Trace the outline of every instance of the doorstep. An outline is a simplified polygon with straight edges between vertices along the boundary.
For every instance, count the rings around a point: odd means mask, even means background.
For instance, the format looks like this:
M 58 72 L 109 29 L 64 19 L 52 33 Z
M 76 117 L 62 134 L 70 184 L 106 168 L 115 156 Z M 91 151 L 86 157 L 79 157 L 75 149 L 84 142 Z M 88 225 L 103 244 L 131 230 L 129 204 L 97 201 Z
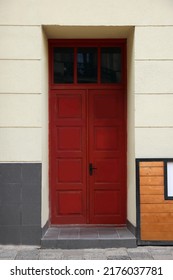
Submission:
M 127 227 L 93 227 L 65 226 L 66 227 L 60 226 L 60 227 L 56 226 L 54 227 L 49 227 L 44 235 L 41 240 L 41 248 L 47 248 L 74 249 L 97 248 L 120 248 L 118 247 L 135 248 L 136 246 L 136 237 L 131 233 Z

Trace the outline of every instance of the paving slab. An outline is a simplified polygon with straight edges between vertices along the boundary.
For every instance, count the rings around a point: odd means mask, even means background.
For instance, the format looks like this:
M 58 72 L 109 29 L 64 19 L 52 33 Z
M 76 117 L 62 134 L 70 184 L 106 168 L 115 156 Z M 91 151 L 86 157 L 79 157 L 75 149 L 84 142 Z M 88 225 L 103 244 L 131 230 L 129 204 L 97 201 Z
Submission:
M 103 253 L 98 252 L 96 253 L 88 253 L 84 254 L 84 259 L 87 260 L 105 260 L 105 254 Z
M 108 255 L 107 260 L 130 260 L 131 259 L 130 256 L 126 256 L 120 255 L 121 256 L 116 255 L 112 256 L 114 255 L 110 256 L 109 257 Z
M 18 251 L 16 256 L 15 259 L 16 260 L 38 260 L 39 258 L 39 251 L 37 249 L 31 250 L 29 250 L 25 249 L 27 250 L 22 250 Z
M 40 250 L 39 251 L 39 259 L 42 260 L 61 260 L 63 257 L 63 252 L 62 250 L 48 249 L 42 249 Z
M 0 260 L 11 260 L 15 259 L 16 256 L 18 251 L 16 250 L 18 249 L 5 249 L 4 247 L 4 249 L 0 251 Z
M 83 255 L 81 254 L 63 254 L 62 259 L 63 260 L 84 260 L 85 259 Z
M 137 260 L 173 260 L 173 246 L 139 246 L 136 248 L 116 248 L 94 249 L 41 249 L 37 247 L 33 246 L 0 246 L 0 260 L 43 260 L 130 260 L 128 259 Z
M 164 256 L 173 254 L 173 252 L 171 248 L 169 247 L 150 247 L 152 248 L 148 248 L 148 251 L 152 254 L 150 255 Z
M 150 252 L 149 251 L 147 247 L 138 247 L 136 248 L 128 248 L 126 249 L 128 253 L 141 252 L 146 253 Z
M 116 256 L 128 256 L 127 249 L 125 248 L 115 248 L 113 249 L 109 249 L 105 250 L 105 253 L 107 257 Z
M 74 249 L 72 250 L 61 250 L 62 254 L 63 254 L 62 259 L 65 260 L 80 260 L 84 259 L 84 251 L 81 249 L 74 250 Z
M 173 260 L 173 255 L 172 254 L 168 254 L 164 255 L 162 254 L 160 255 L 153 255 L 153 259 L 156 260 Z
M 129 251 L 129 255 L 130 259 L 135 260 L 153 260 L 153 257 L 150 253 L 146 252 L 132 252 L 130 253 Z

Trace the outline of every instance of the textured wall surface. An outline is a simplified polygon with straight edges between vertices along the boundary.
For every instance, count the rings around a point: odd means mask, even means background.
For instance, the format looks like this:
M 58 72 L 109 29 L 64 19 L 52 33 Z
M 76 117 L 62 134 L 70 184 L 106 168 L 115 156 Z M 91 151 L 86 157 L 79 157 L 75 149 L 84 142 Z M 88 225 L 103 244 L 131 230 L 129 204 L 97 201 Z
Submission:
M 24 244 L 28 245 L 33 244 L 40 245 L 41 231 L 41 164 L 36 163 L 32 164 L 26 163 L 7 163 L 1 163 L 0 166 L 0 244 Z

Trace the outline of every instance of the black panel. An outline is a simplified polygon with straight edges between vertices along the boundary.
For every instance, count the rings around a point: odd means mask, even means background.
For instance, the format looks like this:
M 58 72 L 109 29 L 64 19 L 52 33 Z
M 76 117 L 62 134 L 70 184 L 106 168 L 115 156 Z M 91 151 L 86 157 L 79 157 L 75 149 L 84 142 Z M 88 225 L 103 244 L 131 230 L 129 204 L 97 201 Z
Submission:
M 171 194 L 171 197 L 168 193 L 168 170 L 167 166 L 168 164 L 173 162 L 173 159 L 166 159 L 164 162 L 164 194 L 165 200 L 173 200 L 173 196 Z

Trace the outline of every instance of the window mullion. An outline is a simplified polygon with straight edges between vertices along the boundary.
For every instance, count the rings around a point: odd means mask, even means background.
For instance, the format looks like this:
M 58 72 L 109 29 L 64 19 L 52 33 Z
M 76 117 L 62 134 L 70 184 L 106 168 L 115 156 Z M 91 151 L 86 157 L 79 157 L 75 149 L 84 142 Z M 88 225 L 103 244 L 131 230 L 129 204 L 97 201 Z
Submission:
M 77 65 L 78 61 L 77 56 L 77 47 L 75 47 L 74 50 L 74 84 L 77 84 Z
M 101 49 L 102 48 L 98 47 L 98 62 L 97 66 L 98 80 L 98 84 L 102 83 L 101 82 Z

